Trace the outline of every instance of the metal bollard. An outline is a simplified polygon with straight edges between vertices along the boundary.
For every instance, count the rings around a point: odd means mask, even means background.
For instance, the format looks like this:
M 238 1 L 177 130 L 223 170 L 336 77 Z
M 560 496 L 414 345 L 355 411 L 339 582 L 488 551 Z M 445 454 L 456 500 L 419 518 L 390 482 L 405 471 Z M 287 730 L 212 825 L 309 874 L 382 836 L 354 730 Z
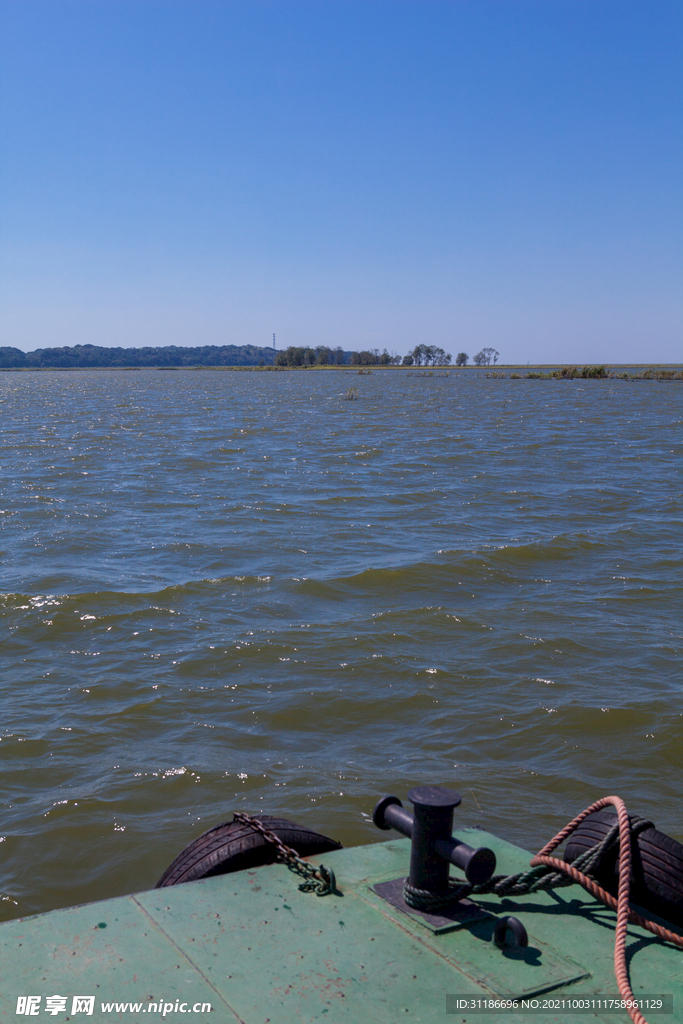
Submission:
M 382 830 L 394 829 L 412 839 L 409 884 L 414 887 L 436 893 L 445 891 L 448 887 L 449 862 L 461 868 L 472 885 L 481 884 L 489 879 L 495 871 L 496 863 L 495 853 L 487 848 L 474 849 L 452 836 L 453 810 L 462 802 L 458 792 L 435 786 L 413 788 L 408 795 L 414 807 L 414 815 L 404 809 L 400 800 L 394 796 L 385 796 L 376 806 L 373 815 L 374 824 Z

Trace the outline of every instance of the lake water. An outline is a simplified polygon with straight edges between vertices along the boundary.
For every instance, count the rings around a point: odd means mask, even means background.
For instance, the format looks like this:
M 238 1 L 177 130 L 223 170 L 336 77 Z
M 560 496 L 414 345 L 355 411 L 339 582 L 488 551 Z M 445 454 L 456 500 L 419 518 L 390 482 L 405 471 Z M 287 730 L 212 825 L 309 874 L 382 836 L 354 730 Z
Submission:
M 239 810 L 282 814 L 352 844 L 385 840 L 368 820 L 377 797 L 423 783 L 450 784 L 464 795 L 455 823 L 478 824 L 528 848 L 537 848 L 590 801 L 614 792 L 663 830 L 681 838 L 680 581 L 681 385 L 651 382 L 491 380 L 473 370 L 426 376 L 401 371 L 233 372 L 189 371 L 0 373 L 2 484 L 1 544 L 0 914 L 7 918 L 152 887 L 169 862 L 195 835 Z M 343 399 L 353 385 L 359 399 Z

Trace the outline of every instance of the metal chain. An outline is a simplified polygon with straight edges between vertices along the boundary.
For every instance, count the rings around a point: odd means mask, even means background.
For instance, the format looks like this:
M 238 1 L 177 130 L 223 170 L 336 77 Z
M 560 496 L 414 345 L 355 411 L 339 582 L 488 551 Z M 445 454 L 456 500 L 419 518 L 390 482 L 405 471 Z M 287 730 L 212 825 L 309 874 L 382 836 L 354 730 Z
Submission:
M 432 913 L 436 913 L 471 895 L 520 896 L 539 891 L 544 891 L 576 884 L 575 880 L 563 873 L 541 864 L 516 875 L 496 875 L 480 885 L 473 885 L 462 879 L 450 879 L 448 889 L 437 894 L 411 886 L 406 878 L 402 895 L 407 905 L 414 909 Z M 581 854 L 573 863 L 574 868 L 591 877 L 597 868 L 603 855 L 619 843 L 619 825 L 617 821 L 600 843 Z M 651 821 L 632 814 L 630 818 L 631 837 L 654 825 Z
M 257 818 L 242 812 L 234 812 L 233 820 L 247 825 L 262 835 L 265 840 L 276 847 L 276 860 L 287 865 L 289 869 L 296 873 L 305 880 L 299 884 L 299 889 L 304 892 L 313 892 L 318 896 L 324 896 L 338 893 L 334 871 L 326 868 L 322 864 L 317 868 L 300 857 L 294 849 L 283 842 L 276 833 L 266 828 L 261 821 Z

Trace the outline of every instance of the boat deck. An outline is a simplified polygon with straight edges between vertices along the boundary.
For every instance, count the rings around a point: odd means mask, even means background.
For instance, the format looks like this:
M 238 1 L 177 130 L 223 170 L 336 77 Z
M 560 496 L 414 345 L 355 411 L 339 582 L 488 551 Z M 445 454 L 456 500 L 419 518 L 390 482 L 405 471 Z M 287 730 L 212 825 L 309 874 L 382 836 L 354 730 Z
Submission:
M 613 972 L 614 914 L 577 886 L 516 898 L 477 897 L 477 905 L 495 915 L 513 914 L 523 922 L 529 934 L 529 948 L 499 950 L 491 941 L 494 919 L 485 916 L 462 927 L 454 923 L 428 926 L 420 915 L 409 915 L 378 896 L 373 886 L 408 874 L 410 841 L 402 839 L 332 852 L 311 860 L 333 868 L 343 895 L 320 898 L 298 890 L 299 877 L 280 864 L 62 910 L 0 925 L 1 988 L 0 1021 L 17 1021 L 18 997 L 41 996 L 35 1015 L 55 1021 L 149 1021 L 151 1013 L 164 1020 L 185 1020 L 250 1024 L 270 1024 L 439 1022 L 489 1024 L 520 1019 L 542 1024 L 582 1020 L 627 1021 L 627 1013 L 584 1009 L 578 1014 L 566 1000 L 619 998 Z M 631 982 L 635 996 L 673 995 L 673 1013 L 643 1012 L 648 1022 L 683 1020 L 683 960 L 680 951 L 632 925 L 627 935 Z M 528 866 L 530 854 L 480 830 L 458 829 L 457 837 L 475 846 L 488 845 L 496 852 L 499 872 L 514 873 Z M 481 1001 L 518 997 L 537 1002 L 520 1011 L 485 1010 Z M 66 997 L 66 1008 L 48 1014 L 47 997 Z M 73 997 L 94 997 L 94 1010 L 88 1002 L 73 1007 Z M 126 1008 L 102 1008 L 106 1003 L 129 1004 Z M 475 1009 L 457 1001 L 478 1000 Z

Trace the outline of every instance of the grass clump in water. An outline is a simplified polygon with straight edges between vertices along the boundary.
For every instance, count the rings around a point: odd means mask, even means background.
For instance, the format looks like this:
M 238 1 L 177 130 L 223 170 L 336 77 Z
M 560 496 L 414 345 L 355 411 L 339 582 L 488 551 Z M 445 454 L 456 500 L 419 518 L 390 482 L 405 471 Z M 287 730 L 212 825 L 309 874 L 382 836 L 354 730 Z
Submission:
M 624 379 L 641 380 L 656 380 L 660 381 L 683 380 L 683 371 L 678 371 L 661 369 L 657 370 L 653 369 L 648 369 L 639 374 L 633 375 L 622 375 Z
M 526 374 L 526 379 L 555 380 L 587 379 L 592 378 L 601 379 L 608 378 L 609 375 L 604 365 L 597 366 L 584 366 L 580 369 L 576 366 L 565 366 L 560 369 L 551 371 L 547 373 L 532 371 Z
M 565 366 L 560 369 L 550 371 L 546 373 L 539 371 L 530 371 L 525 375 L 526 379 L 541 380 L 605 379 L 632 381 L 646 380 L 661 381 L 683 381 L 683 370 L 651 368 L 635 373 L 626 372 L 616 373 L 608 371 L 604 365 L 578 367 L 576 366 Z M 520 379 L 520 374 L 511 374 L 511 379 Z M 497 376 L 493 373 L 486 376 Z

